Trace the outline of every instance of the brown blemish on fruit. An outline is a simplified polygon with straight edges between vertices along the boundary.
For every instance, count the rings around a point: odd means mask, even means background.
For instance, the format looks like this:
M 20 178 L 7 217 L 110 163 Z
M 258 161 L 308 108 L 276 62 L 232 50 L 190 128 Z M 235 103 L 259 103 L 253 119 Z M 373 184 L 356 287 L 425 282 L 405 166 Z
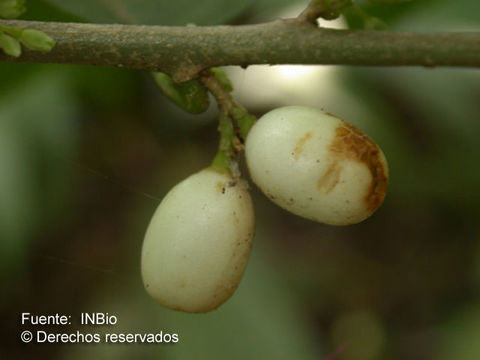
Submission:
M 292 154 L 295 158 L 297 161 L 302 152 L 303 152 L 305 143 L 312 137 L 312 133 L 313 132 L 309 131 L 297 142 Z
M 234 224 L 238 225 L 240 224 L 240 220 L 236 212 L 237 211 L 233 211 L 232 215 L 233 217 Z
M 336 162 L 333 162 L 329 167 L 322 177 L 318 180 L 317 187 L 320 192 L 324 194 L 328 194 L 338 183 L 340 179 L 341 170 L 342 170 L 341 166 Z
M 217 182 L 216 184 L 216 188 L 219 193 L 224 194 L 225 194 L 225 183 L 221 182 Z
M 378 147 L 372 140 L 351 124 L 344 122 L 337 127 L 335 137 L 330 146 L 330 153 L 338 159 L 332 159 L 334 164 L 343 159 L 356 161 L 365 164 L 368 168 L 371 174 L 371 182 L 365 197 L 364 197 L 368 211 L 372 212 L 379 207 L 385 197 L 388 181 L 388 171 L 387 166 Z
M 276 198 L 275 196 L 269 193 L 265 193 L 266 196 L 272 200 L 275 200 Z M 261 189 L 259 189 L 263 191 L 262 192 L 264 191 Z

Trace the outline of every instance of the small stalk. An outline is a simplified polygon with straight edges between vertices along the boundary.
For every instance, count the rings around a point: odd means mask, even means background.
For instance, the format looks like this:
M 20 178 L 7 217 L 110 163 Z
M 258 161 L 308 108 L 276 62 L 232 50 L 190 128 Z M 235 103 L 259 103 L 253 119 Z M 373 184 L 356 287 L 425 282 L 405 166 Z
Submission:
M 237 102 L 233 101 L 230 108 L 230 114 L 235 121 L 238 127 L 239 132 L 243 139 L 245 141 L 249 132 L 251 128 L 257 120 L 257 118 L 249 113 L 244 107 Z
M 229 116 L 223 112 L 220 112 L 219 119 L 219 127 L 218 127 L 220 134 L 219 148 L 217 153 L 212 163 L 209 168 L 218 172 L 225 173 L 232 175 L 231 170 L 231 163 L 235 156 L 235 149 L 233 144 L 234 138 L 234 131 L 231 120 Z
M 250 129 L 256 121 L 256 117 L 252 115 L 241 105 L 235 101 L 233 99 L 231 95 L 231 88 L 223 85 L 224 81 L 219 81 L 218 77 L 215 73 L 208 70 L 201 76 L 202 81 L 215 98 L 220 110 L 229 115 L 235 122 L 241 136 L 244 141 L 246 138 Z M 222 76 L 226 76 L 223 73 Z

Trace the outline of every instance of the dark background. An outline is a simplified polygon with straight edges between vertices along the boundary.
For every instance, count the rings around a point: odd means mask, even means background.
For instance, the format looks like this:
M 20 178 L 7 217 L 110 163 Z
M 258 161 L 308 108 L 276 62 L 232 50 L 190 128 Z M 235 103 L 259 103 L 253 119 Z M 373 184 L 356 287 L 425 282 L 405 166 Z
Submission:
M 160 199 L 179 181 L 209 164 L 216 151 L 217 142 L 215 105 L 203 115 L 188 115 L 165 100 L 147 72 L 94 67 L 0 63 L 0 254 L 1 298 L 0 359 L 49 359 L 321 359 L 341 348 L 335 359 L 354 360 L 395 359 L 425 360 L 436 359 L 474 360 L 480 357 L 480 71 L 463 69 L 316 67 L 250 67 L 246 70 L 228 68 L 234 82 L 236 98 L 258 116 L 280 105 L 301 104 L 324 108 L 361 128 L 382 147 L 389 162 L 391 179 L 386 201 L 373 217 L 360 224 L 347 227 L 326 226 L 298 218 L 273 205 L 252 185 L 258 227 L 251 259 L 241 285 L 233 297 L 218 310 L 204 315 L 182 314 L 162 308 L 145 293 L 140 276 L 140 252 L 145 229 Z M 123 1 L 109 2 L 126 6 L 131 20 L 115 17 L 102 1 L 30 1 L 24 19 L 114 21 L 167 24 L 240 24 L 297 15 L 305 4 L 292 1 Z M 413 0 L 394 5 L 360 1 L 364 9 L 384 20 L 392 30 L 433 31 L 480 31 L 480 13 L 477 0 Z M 21 344 L 19 337 L 23 329 L 57 332 L 178 332 L 181 341 L 174 345 L 121 345 Z M 20 326 L 21 312 L 49 315 L 57 313 L 72 315 L 72 325 L 47 327 Z M 80 312 L 107 312 L 119 318 L 116 326 L 80 327 Z

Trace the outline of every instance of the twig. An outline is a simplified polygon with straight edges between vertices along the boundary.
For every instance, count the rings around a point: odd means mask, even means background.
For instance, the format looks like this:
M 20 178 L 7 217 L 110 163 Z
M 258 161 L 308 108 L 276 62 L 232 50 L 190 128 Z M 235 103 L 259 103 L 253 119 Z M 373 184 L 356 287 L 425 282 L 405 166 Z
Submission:
M 1 20 L 0 24 L 20 26 L 38 29 L 50 35 L 56 42 L 55 48 L 49 53 L 26 51 L 18 59 L 0 53 L 0 61 L 14 61 L 52 63 L 101 65 L 167 72 L 177 81 L 184 81 L 196 76 L 199 72 L 212 66 L 264 64 L 332 64 L 382 66 L 439 66 L 480 67 L 480 32 L 450 33 L 426 33 L 321 29 L 294 19 L 244 26 L 180 27 L 145 26 L 16 21 Z

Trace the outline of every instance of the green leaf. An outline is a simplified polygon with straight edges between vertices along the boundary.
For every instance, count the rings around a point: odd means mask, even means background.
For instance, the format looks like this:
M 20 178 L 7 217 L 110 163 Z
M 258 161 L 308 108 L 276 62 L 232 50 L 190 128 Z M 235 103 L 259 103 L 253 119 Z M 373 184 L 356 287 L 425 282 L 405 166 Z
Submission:
M 208 91 L 198 78 L 182 83 L 176 83 L 166 74 L 160 72 L 152 73 L 152 74 L 156 83 L 160 87 L 164 94 L 176 104 L 186 111 L 192 113 L 201 113 L 207 110 L 209 103 Z
M 0 32 L 3 32 L 17 39 L 20 37 L 23 30 L 22 28 L 14 26 L 8 26 L 0 24 Z
M 254 0 L 241 0 L 237 1 L 225 0 L 178 0 L 174 1 L 168 0 L 111 0 L 107 1 L 87 0 L 51 0 L 49 1 L 62 9 L 89 21 L 101 23 L 122 23 L 156 25 L 185 25 L 188 23 L 194 23 L 198 25 L 212 25 L 225 23 L 238 16 L 254 3 Z
M 0 17 L 11 19 L 12 18 L 16 18 L 26 11 L 25 2 L 25 0 L 0 0 Z
M 49 52 L 55 45 L 55 41 L 50 37 L 46 34 L 41 31 L 33 29 L 26 29 L 21 32 L 19 39 L 26 47 L 32 50 L 44 52 Z
M 21 48 L 20 44 L 18 40 L 12 37 L 1 32 L 0 33 L 0 46 L 6 54 L 12 56 L 17 57 L 21 55 Z

